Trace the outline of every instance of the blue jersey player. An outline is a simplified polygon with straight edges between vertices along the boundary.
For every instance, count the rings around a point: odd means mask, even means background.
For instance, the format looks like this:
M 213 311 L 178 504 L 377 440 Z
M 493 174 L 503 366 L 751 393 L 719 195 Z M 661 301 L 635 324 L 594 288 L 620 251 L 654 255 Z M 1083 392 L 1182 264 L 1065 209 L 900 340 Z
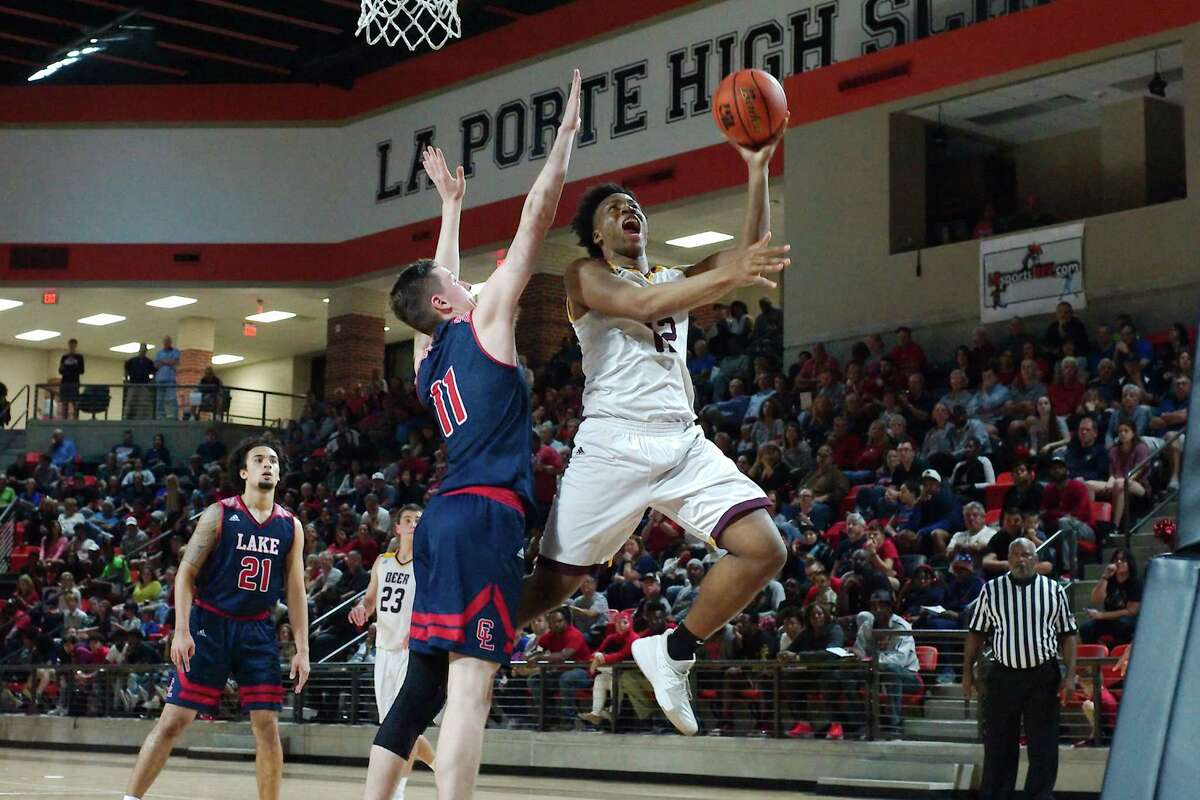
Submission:
M 554 219 L 579 123 L 580 74 L 576 69 L 553 147 L 525 202 L 518 230 L 503 261 L 474 301 L 470 287 L 458 279 L 458 220 L 465 183 L 461 169 L 451 178 L 438 151 L 426 156 L 436 164 L 431 175 L 443 198 L 443 219 L 435 260 L 420 260 L 403 269 L 392 291 L 392 308 L 398 317 L 418 331 L 414 345 L 418 394 L 439 424 L 447 448 L 448 470 L 439 494 L 430 501 L 414 536 L 414 571 L 417 587 L 410 637 L 410 663 L 403 688 L 380 727 L 372 747 L 364 797 L 370 800 L 388 800 L 408 764 L 415 741 L 445 703 L 435 767 L 439 799 L 462 800 L 473 795 L 494 674 L 511 656 L 523 572 L 524 512 L 533 505 L 530 447 L 532 424 L 528 388 L 518 364 L 514 327 L 520 297 L 536 267 L 539 248 Z
M 272 440 L 259 438 L 243 441 L 231 458 L 245 487 L 241 495 L 210 505 L 202 514 L 184 552 L 175 583 L 176 624 L 170 654 L 176 669 L 160 719 L 142 747 L 126 791 L 126 800 L 141 800 L 165 764 L 175 742 L 199 712 L 214 712 L 229 676 L 237 681 L 242 708 L 248 711 L 256 741 L 257 788 L 259 800 L 278 800 L 283 761 L 278 725 L 283 696 L 277 635 L 270 615 L 284 592 L 297 648 L 290 670 L 298 694 L 308 677 L 308 617 L 303 574 L 303 531 L 298 520 L 273 500 L 281 472 L 279 444 Z

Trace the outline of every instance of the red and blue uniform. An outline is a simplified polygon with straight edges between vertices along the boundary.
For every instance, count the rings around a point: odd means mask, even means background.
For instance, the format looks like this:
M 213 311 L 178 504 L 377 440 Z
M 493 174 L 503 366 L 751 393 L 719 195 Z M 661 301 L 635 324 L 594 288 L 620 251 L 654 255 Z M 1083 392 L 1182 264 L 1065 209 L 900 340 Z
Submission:
M 281 710 L 283 697 L 279 645 L 270 616 L 286 586 L 287 567 L 294 536 L 294 517 L 277 503 L 268 519 L 259 524 L 239 496 L 220 501 L 221 518 L 215 545 L 197 579 L 189 627 L 196 647 L 187 673 L 177 672 L 171 682 L 167 702 L 204 712 L 215 711 L 229 675 L 234 675 L 243 709 Z
M 507 664 L 514 645 L 514 625 L 524 570 L 523 553 L 526 509 L 533 507 L 531 447 L 532 425 L 529 389 L 521 369 L 493 358 L 479 342 L 470 313 L 439 324 L 417 374 L 417 395 L 431 411 L 441 431 L 447 449 L 448 469 L 439 494 L 432 498 L 414 534 L 414 571 L 417 584 L 409 647 L 418 652 L 448 651 Z

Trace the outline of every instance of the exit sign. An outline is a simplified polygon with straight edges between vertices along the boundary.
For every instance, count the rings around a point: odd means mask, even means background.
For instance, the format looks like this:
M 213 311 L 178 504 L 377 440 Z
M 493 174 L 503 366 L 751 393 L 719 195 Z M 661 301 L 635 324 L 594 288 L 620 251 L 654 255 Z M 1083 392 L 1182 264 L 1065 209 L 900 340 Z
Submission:
M 254 324 L 246 323 L 243 326 L 243 332 L 244 336 L 248 337 L 252 337 L 256 336 L 257 330 L 256 326 Z
M 44 290 L 42 297 L 42 302 L 46 305 L 55 305 L 58 301 L 58 295 L 57 290 Z

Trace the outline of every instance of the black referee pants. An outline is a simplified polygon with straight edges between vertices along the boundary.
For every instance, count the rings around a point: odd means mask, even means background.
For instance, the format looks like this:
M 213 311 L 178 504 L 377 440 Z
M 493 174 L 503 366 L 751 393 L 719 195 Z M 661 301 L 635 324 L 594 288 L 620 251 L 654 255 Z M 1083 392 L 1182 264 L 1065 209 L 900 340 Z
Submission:
M 1019 763 L 1021 726 L 1024 721 L 1029 765 L 1025 783 L 1025 797 L 1029 800 L 1052 800 L 1058 765 L 1059 686 L 1061 681 L 1057 658 L 1031 669 L 1011 669 L 998 664 L 993 666 L 987 679 L 985 697 L 987 725 L 984 737 L 984 765 L 980 796 L 981 800 L 1008 800 L 1014 795 Z

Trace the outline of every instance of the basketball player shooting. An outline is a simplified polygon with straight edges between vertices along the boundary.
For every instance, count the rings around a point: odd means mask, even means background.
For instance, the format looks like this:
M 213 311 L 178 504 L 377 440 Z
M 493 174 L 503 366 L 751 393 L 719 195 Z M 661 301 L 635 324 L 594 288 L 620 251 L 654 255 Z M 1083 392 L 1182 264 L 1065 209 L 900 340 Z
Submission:
M 530 437 L 532 427 L 529 388 L 517 363 L 515 320 L 521 295 L 535 269 L 538 252 L 555 216 L 580 120 L 580 74 L 576 69 L 553 147 L 525 202 L 519 226 L 506 257 L 474 301 L 469 286 L 458 279 L 458 220 L 465 183 L 460 170 L 452 180 L 433 176 L 443 200 L 443 220 L 435 260 L 420 260 L 403 269 L 391 293 L 395 315 L 418 331 L 413 347 L 418 396 L 437 417 L 447 451 L 448 469 L 439 494 L 432 498 L 414 536 L 414 571 L 417 587 L 411 627 L 409 667 L 403 688 L 378 731 L 371 752 L 364 796 L 367 800 L 389 800 L 418 739 L 445 703 L 435 774 L 439 799 L 464 800 L 473 796 L 494 675 L 500 666 L 508 663 L 514 644 L 514 620 L 523 578 L 524 512 L 533 506 Z
M 242 708 L 248 711 L 256 744 L 257 795 L 262 800 L 278 800 L 284 760 L 277 721 L 283 698 L 278 640 L 270 615 L 284 591 L 297 651 L 289 668 L 295 694 L 301 691 L 309 675 L 308 616 L 303 557 L 304 535 L 300 522 L 273 499 L 281 474 L 280 445 L 272 439 L 254 438 L 241 443 L 231 458 L 244 485 L 242 495 L 207 506 L 185 548 L 174 586 L 177 619 L 169 654 L 176 669 L 161 716 L 142 746 L 126 790 L 125 800 L 140 800 L 153 784 L 180 735 L 200 712 L 215 713 L 230 673 L 236 679 Z
M 680 732 L 693 736 L 699 729 L 689 701 L 687 675 L 699 644 L 720 629 L 780 571 L 787 557 L 780 535 L 765 509 L 769 504 L 765 494 L 705 437 L 695 422 L 693 386 L 685 363 L 689 309 L 715 301 L 738 287 L 776 287 L 769 277 L 788 266 L 787 247 L 769 247 L 768 165 L 787 124 L 757 151 L 735 145 L 749 167 L 748 202 L 741 241 L 753 244 L 715 254 L 686 271 L 651 265 L 646 257 L 647 219 L 633 194 L 615 183 L 591 187 L 581 201 L 572 226 L 589 255 L 572 263 L 565 272 L 569 315 L 580 342 L 585 380 L 582 423 L 575 437 L 575 448 L 551 510 L 535 570 L 524 585 L 519 619 L 522 623 L 562 603 L 597 566 L 612 560 L 649 507 L 667 515 L 692 537 L 725 549 L 729 553 L 714 565 L 684 624 L 668 635 L 640 638 L 634 645 L 634 658 L 652 685 L 661 708 Z
M 422 514 L 420 506 L 405 506 L 400 511 L 389 551 L 380 555 L 374 563 L 368 586 L 362 600 L 349 611 L 349 620 L 359 628 L 364 627 L 373 614 L 376 618 L 376 656 L 373 668 L 375 697 L 380 721 L 385 719 L 406 677 L 409 658 L 409 638 L 413 605 L 416 593 L 416 583 L 413 571 L 413 534 Z M 432 767 L 435 753 L 430 743 L 423 735 L 418 738 L 414 750 L 414 758 Z M 413 761 L 409 760 L 405 765 L 394 800 L 402 800 Z M 432 168 L 427 153 L 425 168 L 429 172 Z

